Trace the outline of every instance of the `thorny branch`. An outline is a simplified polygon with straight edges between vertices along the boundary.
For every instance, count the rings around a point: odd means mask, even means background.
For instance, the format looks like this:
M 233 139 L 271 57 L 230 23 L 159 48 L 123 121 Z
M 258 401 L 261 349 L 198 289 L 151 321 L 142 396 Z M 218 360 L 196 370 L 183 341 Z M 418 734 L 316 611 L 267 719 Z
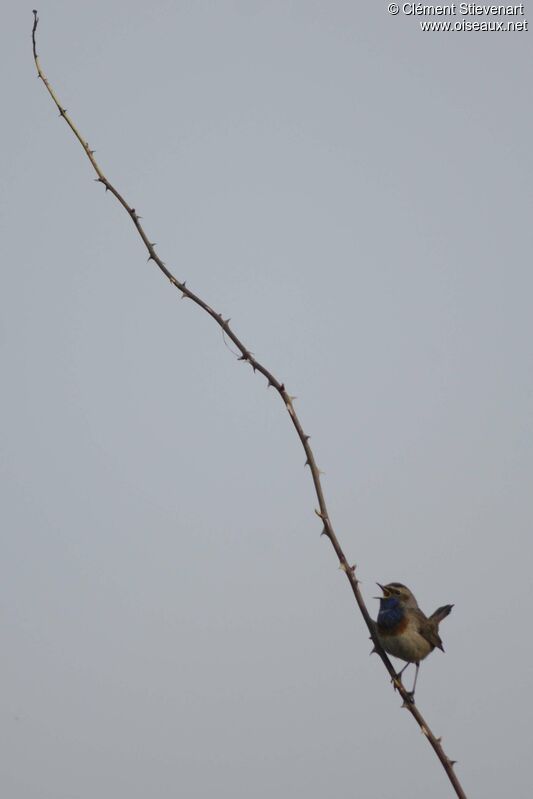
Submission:
M 181 292 L 181 296 L 191 300 L 211 317 L 236 347 L 239 353 L 238 360 L 248 363 L 254 372 L 258 372 L 266 378 L 269 387 L 273 387 L 282 399 L 306 455 L 306 466 L 309 467 L 319 507 L 315 511 L 323 526 L 322 534 L 329 539 L 338 558 L 341 570 L 345 573 L 374 645 L 374 652 L 378 654 L 389 674 L 394 687 L 401 694 L 403 705 L 413 717 L 428 740 L 441 763 L 459 799 L 468 799 L 454 771 L 455 762 L 445 755 L 440 738 L 434 735 L 406 689 L 376 637 L 372 621 L 359 588 L 355 565 L 350 565 L 340 545 L 330 519 L 320 479 L 320 472 L 309 442 L 310 436 L 305 433 L 300 420 L 294 408 L 293 399 L 285 387 L 253 354 L 243 343 L 230 326 L 230 322 L 187 287 L 186 282 L 178 280 L 167 267 L 155 251 L 155 243 L 151 242 L 140 222 L 140 217 L 135 208 L 131 206 L 107 178 L 98 164 L 88 143 L 81 135 L 65 108 L 61 104 L 41 67 L 36 47 L 36 33 L 39 19 L 37 11 L 33 9 L 34 19 L 32 31 L 33 54 L 39 79 L 43 82 L 59 112 L 81 145 L 97 175 L 96 181 L 102 184 L 121 204 L 131 219 L 148 252 L 148 261 L 153 261 L 170 282 Z

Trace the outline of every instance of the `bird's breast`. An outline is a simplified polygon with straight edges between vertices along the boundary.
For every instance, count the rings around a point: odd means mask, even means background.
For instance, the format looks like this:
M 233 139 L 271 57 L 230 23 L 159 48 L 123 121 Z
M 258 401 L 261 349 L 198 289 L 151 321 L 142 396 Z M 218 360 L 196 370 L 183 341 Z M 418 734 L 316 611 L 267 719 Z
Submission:
M 394 635 L 404 630 L 408 622 L 408 616 L 401 604 L 394 598 L 381 599 L 381 605 L 377 620 L 378 627 L 386 633 Z
M 383 614 L 385 618 L 381 618 L 382 614 L 380 614 L 377 621 L 377 625 L 380 636 L 387 637 L 400 635 L 405 632 L 408 626 L 409 622 L 407 615 L 403 615 L 399 617 L 391 618 L 390 614 Z
M 408 662 L 418 662 L 426 657 L 434 648 L 432 644 L 424 637 L 420 633 L 416 624 L 414 624 L 407 614 L 403 619 L 394 626 L 384 626 L 378 622 L 377 625 L 377 635 L 379 640 L 385 651 L 392 655 Z

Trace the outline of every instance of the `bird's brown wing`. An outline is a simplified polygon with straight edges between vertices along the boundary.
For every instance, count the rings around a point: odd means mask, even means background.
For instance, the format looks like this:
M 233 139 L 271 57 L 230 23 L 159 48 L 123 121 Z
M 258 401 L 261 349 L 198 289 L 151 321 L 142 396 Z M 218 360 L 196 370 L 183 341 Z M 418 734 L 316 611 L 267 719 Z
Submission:
M 428 642 L 432 647 L 436 647 L 444 651 L 441 638 L 438 633 L 438 623 L 435 619 L 431 618 L 428 619 L 420 609 L 410 611 L 416 615 L 418 631 Z

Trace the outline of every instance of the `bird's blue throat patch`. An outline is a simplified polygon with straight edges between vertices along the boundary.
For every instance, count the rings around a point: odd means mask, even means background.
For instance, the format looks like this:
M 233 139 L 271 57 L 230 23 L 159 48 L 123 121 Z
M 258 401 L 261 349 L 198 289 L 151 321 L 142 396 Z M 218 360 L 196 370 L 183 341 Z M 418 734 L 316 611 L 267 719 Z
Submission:
M 378 625 L 385 630 L 391 630 L 400 624 L 403 620 L 405 616 L 405 611 L 400 602 L 396 597 L 380 598 L 380 609 L 377 620 Z

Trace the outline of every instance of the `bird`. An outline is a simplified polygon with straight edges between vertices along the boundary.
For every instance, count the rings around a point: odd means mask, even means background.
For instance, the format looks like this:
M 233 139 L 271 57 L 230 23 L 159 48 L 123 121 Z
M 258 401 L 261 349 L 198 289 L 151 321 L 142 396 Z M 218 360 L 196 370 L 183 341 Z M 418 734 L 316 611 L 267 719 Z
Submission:
M 398 679 L 412 662 L 416 667 L 413 689 L 408 693 L 413 703 L 420 661 L 424 659 L 437 647 L 444 652 L 442 641 L 439 635 L 439 623 L 449 615 L 454 605 L 450 604 L 441 606 L 428 617 L 421 610 L 414 595 L 403 583 L 392 582 L 385 585 L 377 584 L 383 593 L 383 597 L 376 597 L 380 602 L 380 610 L 374 626 L 374 632 L 380 644 L 387 653 L 407 662 L 397 675 Z

